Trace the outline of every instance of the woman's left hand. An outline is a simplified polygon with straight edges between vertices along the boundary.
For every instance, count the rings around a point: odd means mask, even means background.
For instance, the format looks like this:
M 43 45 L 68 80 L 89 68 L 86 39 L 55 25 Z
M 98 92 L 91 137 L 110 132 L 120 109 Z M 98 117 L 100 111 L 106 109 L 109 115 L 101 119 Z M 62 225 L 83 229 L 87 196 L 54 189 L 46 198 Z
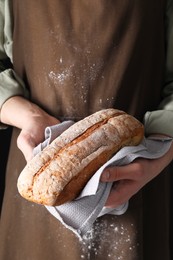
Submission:
M 173 142 L 169 150 L 165 155 L 158 159 L 148 160 L 150 159 L 137 159 L 129 165 L 121 166 L 115 166 L 106 168 L 102 174 L 101 179 L 102 182 L 114 182 L 112 189 L 106 203 L 106 207 L 114 208 L 126 202 L 144 186 L 150 181 L 162 172 L 163 169 L 172 161 L 173 157 Z

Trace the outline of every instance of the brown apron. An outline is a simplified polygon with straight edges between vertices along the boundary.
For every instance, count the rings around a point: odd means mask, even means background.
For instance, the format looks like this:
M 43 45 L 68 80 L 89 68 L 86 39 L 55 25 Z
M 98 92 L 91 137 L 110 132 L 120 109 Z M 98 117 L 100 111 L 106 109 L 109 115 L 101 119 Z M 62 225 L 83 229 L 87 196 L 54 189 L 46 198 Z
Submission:
M 14 28 L 14 43 L 13 47 L 14 69 L 24 80 L 31 94 L 31 100 L 37 103 L 46 111 L 60 119 L 65 120 L 70 118 L 76 121 L 95 111 L 104 108 L 113 107 L 124 110 L 142 120 L 145 111 L 156 109 L 159 104 L 162 86 L 164 57 L 164 22 L 163 17 L 165 5 L 165 1 L 121 0 L 110 1 L 92 0 L 51 0 L 47 1 L 37 0 L 13 0 Z M 97 220 L 90 235 L 81 241 L 70 231 L 60 224 L 44 207 L 26 201 L 19 196 L 16 187 L 16 180 L 25 163 L 22 155 L 16 146 L 16 141 L 19 131 L 14 129 L 7 170 L 6 189 L 2 213 L 1 228 L 2 238 L 0 252 L 0 259 L 7 260 L 49 260 L 61 260 L 96 259 L 101 260 L 111 259 L 138 260 L 169 259 L 169 227 L 168 222 L 169 190 L 166 177 L 162 175 L 148 185 L 143 194 L 140 192 L 130 200 L 129 210 L 123 216 L 111 216 L 107 215 Z M 160 196 L 160 189 L 164 195 Z

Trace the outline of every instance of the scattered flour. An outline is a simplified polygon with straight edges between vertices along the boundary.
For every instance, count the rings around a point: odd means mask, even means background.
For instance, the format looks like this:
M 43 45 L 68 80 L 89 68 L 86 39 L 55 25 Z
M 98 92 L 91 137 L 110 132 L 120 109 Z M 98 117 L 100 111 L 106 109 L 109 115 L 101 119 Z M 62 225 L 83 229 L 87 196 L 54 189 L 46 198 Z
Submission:
M 63 84 L 65 80 L 71 76 L 71 72 L 70 67 L 68 70 L 68 68 L 66 69 L 60 73 L 57 73 L 53 71 L 50 71 L 48 75 L 52 80 L 53 78 L 53 81 L 57 83 L 58 82 L 59 84 Z
M 106 259 L 125 260 L 127 259 L 127 255 L 131 257 L 130 259 L 137 259 L 136 256 L 136 249 L 139 245 L 135 243 L 135 239 L 131 236 L 135 236 L 130 233 L 131 227 L 133 231 L 133 223 L 130 224 L 130 228 L 125 227 L 123 224 L 112 223 L 108 224 L 103 221 L 104 222 L 99 222 L 95 224 L 94 228 L 84 236 L 82 241 L 81 242 L 81 246 L 82 250 L 81 259 Z

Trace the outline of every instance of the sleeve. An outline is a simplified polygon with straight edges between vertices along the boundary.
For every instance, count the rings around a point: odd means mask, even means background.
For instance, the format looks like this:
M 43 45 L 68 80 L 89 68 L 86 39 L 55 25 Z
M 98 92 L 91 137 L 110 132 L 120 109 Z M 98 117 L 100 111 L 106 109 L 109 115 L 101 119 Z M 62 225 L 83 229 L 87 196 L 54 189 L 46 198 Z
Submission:
M 144 123 L 145 127 L 146 135 L 149 135 L 153 133 L 164 134 L 173 137 L 173 0 L 168 0 L 167 3 L 165 22 L 166 32 L 166 52 L 165 73 L 163 89 L 163 98 L 158 108 L 158 110 L 154 111 L 148 111 L 144 116 Z
M 4 102 L 11 97 L 17 95 L 21 95 L 27 97 L 28 93 L 23 82 L 16 74 L 12 68 L 12 28 L 13 28 L 11 12 L 12 8 L 11 3 L 13 1 L 7 0 L 0 0 L 0 112 Z M 2 128 L 4 124 L 0 124 L 0 128 Z

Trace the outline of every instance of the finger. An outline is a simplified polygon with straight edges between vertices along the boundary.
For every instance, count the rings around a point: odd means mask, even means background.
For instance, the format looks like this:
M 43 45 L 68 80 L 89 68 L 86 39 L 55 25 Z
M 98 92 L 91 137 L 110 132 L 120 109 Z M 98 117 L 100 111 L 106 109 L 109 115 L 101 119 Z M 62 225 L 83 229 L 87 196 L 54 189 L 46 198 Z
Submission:
M 140 165 L 136 163 L 134 163 L 124 166 L 113 166 L 106 168 L 103 172 L 101 176 L 101 181 L 104 182 L 113 182 L 126 179 L 132 179 L 136 178 L 136 174 L 140 172 L 141 170 L 139 166 L 141 166 Z
M 127 178 L 127 174 L 129 178 L 129 165 L 128 167 L 124 166 L 120 167 L 114 166 L 111 167 L 109 167 L 104 170 L 101 177 L 101 181 L 106 182 L 113 182 L 121 180 Z
M 116 184 L 112 187 L 111 191 L 107 200 L 105 206 L 111 208 L 115 208 L 127 202 L 137 191 L 135 186 L 133 182 L 128 180 L 124 180 L 126 181 L 121 181 Z
M 20 134 L 17 140 L 17 145 L 19 149 L 20 149 L 24 156 L 27 162 L 28 161 L 33 157 L 33 154 L 32 153 L 35 146 L 35 144 L 31 137 L 29 135 L 25 134 Z

